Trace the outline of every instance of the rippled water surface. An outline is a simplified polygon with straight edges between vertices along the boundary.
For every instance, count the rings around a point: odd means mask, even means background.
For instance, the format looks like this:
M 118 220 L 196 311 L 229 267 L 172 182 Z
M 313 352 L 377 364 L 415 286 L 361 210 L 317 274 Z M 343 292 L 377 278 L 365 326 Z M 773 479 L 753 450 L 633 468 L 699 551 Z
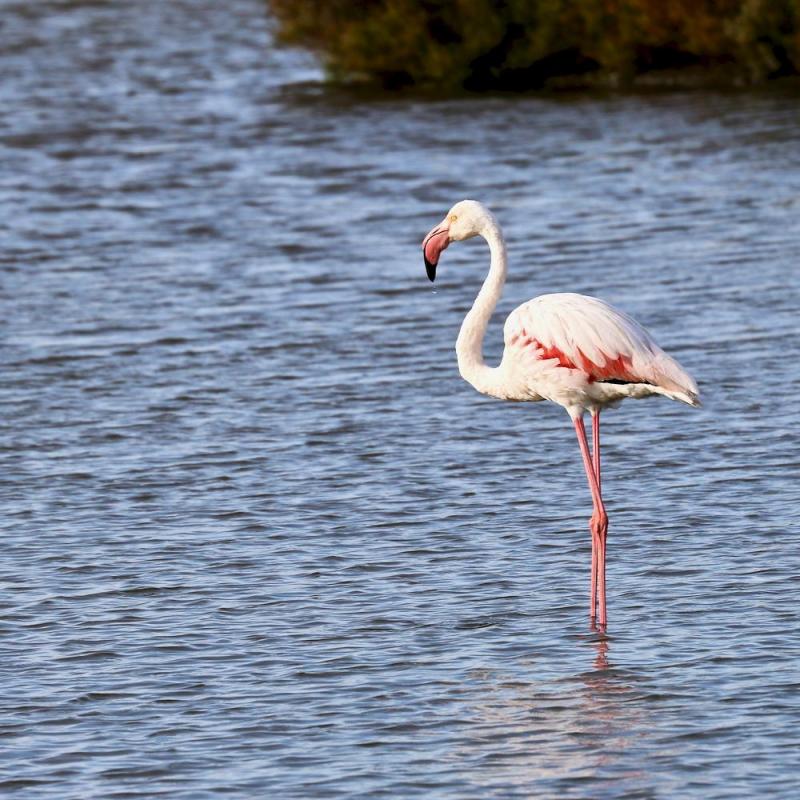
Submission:
M 2 470 L 0 793 L 34 798 L 209 797 L 338 798 L 663 798 L 798 797 L 800 700 L 797 402 L 800 220 L 800 117 L 797 99 L 784 93 L 620 97 L 370 98 L 326 91 L 313 62 L 272 48 L 264 6 L 257 0 L 117 3 L 29 2 L 4 2 L 0 36 L 0 207 L 2 211 Z M 434 291 L 425 277 L 418 243 L 452 203 L 467 195 L 490 203 L 507 230 L 511 278 L 488 336 L 487 358 L 500 357 L 502 316 L 534 294 L 563 289 L 601 295 L 639 318 L 699 380 L 706 404 L 698 411 L 667 401 L 632 402 L 606 416 L 604 488 L 609 510 L 609 638 L 591 634 L 587 618 L 590 499 L 568 416 L 556 406 L 506 404 L 480 396 L 458 377 L 452 345 L 489 262 L 479 239 L 447 250 Z

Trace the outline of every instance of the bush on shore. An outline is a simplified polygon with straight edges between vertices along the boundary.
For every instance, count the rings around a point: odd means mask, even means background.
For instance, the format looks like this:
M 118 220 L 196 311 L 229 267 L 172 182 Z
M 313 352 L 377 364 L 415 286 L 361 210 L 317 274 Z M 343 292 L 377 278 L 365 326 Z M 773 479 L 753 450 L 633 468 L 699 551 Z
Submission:
M 554 85 L 633 85 L 651 82 L 683 82 L 681 75 L 698 82 L 749 84 L 800 73 L 800 0 L 266 0 L 278 23 L 278 40 L 318 52 L 334 78 L 367 80 L 391 88 L 410 86 L 476 90 L 522 90 Z

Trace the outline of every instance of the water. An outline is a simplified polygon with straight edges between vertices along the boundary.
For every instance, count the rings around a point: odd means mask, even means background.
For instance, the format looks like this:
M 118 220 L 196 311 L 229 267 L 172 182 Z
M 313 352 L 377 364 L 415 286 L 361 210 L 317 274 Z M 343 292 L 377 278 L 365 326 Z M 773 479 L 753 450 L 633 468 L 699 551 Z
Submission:
M 783 93 L 436 100 L 368 98 L 326 91 L 307 57 L 275 50 L 258 0 L 116 3 L 4 2 L 0 50 L 3 345 L 0 491 L 3 500 L 0 792 L 27 798 L 530 798 L 667 798 L 796 797 L 800 721 L 797 403 L 797 255 L 800 248 L 800 121 L 796 99 Z M 555 406 L 505 404 L 478 395 L 458 377 L 452 345 L 489 262 L 479 240 L 451 247 L 443 256 L 435 289 L 425 279 L 419 242 L 453 202 L 465 196 L 487 201 L 505 226 L 511 257 L 510 282 L 487 340 L 488 359 L 500 357 L 502 316 L 532 295 L 556 289 L 599 294 L 636 316 L 698 378 L 706 405 L 698 411 L 667 401 L 632 402 L 606 416 L 604 488 L 610 515 L 608 640 L 588 631 L 589 495 L 568 417 Z

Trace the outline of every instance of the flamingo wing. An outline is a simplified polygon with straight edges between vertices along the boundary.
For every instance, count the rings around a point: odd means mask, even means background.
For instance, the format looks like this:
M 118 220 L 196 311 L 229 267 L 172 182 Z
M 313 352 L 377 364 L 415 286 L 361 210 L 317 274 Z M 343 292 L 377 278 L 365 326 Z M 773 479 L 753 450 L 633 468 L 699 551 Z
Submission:
M 556 360 L 557 366 L 582 372 L 589 382 L 642 383 L 660 387 L 668 392 L 687 396 L 685 401 L 696 405 L 698 392 L 695 382 L 685 370 L 659 347 L 647 331 L 635 320 L 598 298 L 572 293 L 560 293 L 540 296 L 518 307 L 508 317 L 504 329 L 505 347 L 536 348 L 539 361 Z

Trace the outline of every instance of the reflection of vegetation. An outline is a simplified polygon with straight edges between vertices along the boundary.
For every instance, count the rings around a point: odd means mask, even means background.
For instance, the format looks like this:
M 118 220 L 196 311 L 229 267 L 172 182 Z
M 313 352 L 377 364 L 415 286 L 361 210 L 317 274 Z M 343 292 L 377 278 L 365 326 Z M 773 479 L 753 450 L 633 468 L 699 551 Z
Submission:
M 363 77 L 387 86 L 420 85 L 474 89 L 539 87 L 552 82 L 621 84 L 647 81 L 656 76 L 704 73 L 724 82 L 751 83 L 800 71 L 800 0 L 267 0 L 278 21 L 280 40 L 320 51 L 334 75 Z

